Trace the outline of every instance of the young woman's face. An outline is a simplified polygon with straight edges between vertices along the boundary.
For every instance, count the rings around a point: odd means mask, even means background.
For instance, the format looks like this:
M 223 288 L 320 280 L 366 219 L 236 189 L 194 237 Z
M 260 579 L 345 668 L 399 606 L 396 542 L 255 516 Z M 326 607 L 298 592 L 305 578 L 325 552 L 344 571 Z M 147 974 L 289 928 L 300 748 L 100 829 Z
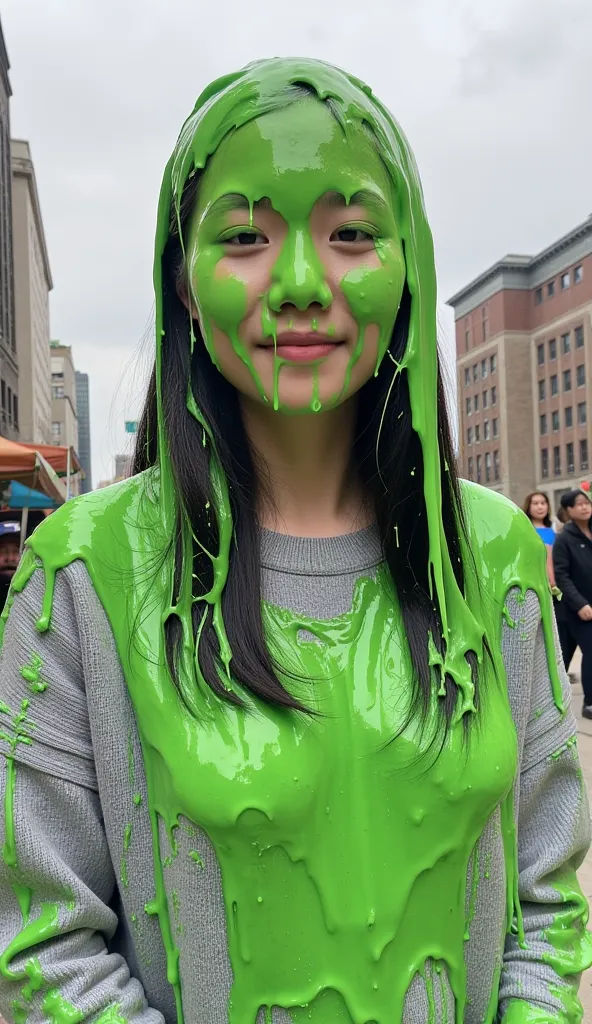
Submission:
M 530 518 L 543 520 L 548 515 L 549 507 L 546 498 L 541 494 L 534 494 L 531 499 L 529 509 Z
M 592 516 L 592 504 L 588 498 L 586 498 L 584 494 L 580 494 L 576 499 L 573 507 L 568 509 L 568 514 L 571 519 L 579 523 L 586 523 Z
M 250 122 L 225 138 L 210 161 L 199 184 L 197 203 L 185 239 L 189 297 L 211 358 L 225 377 L 244 395 L 284 411 L 303 412 L 334 407 L 355 393 L 375 372 L 388 347 L 405 280 L 405 265 L 391 180 L 369 136 L 360 128 L 348 139 L 325 105 L 315 100 L 304 100 Z

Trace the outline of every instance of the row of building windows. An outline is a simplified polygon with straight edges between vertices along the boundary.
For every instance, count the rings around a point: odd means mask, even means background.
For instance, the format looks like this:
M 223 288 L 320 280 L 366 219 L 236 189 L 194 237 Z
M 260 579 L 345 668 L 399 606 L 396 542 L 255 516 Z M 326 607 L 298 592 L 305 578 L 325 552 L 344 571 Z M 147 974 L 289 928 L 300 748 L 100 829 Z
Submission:
M 19 424 L 19 414 L 18 397 L 6 383 L 2 378 L 0 381 L 0 403 L 2 424 L 11 426 L 18 430 Z
M 483 483 L 483 469 L 484 471 L 484 478 L 486 483 L 496 482 L 500 480 L 500 465 L 499 450 L 496 450 L 492 453 L 488 452 L 483 456 L 479 453 L 474 460 L 473 456 L 469 456 L 468 461 L 468 476 L 470 480 L 475 480 L 474 468 L 476 465 L 476 483 Z
M 487 342 L 489 335 L 488 306 L 484 305 L 481 310 L 481 343 Z M 471 347 L 471 321 L 470 317 L 465 317 L 465 352 L 469 351 Z
M 587 422 L 587 407 L 585 402 L 577 403 L 577 426 L 584 426 Z M 564 414 L 564 424 L 566 429 L 573 428 L 573 406 L 565 407 Z M 560 429 L 560 414 L 558 410 L 554 410 L 551 414 L 552 431 L 555 432 Z M 548 433 L 548 418 L 546 413 L 540 416 L 540 434 L 544 435 Z
M 494 418 L 491 422 L 486 418 L 483 422 L 483 441 L 487 441 L 492 438 L 497 440 L 498 436 L 498 419 Z M 467 443 L 470 447 L 473 443 L 477 444 L 481 442 L 480 424 L 475 424 L 474 428 L 472 427 L 467 427 Z
M 548 394 L 553 397 L 559 394 L 559 376 L 555 374 L 550 376 L 549 381 L 549 388 L 547 388 L 547 382 L 545 378 L 538 381 L 538 390 L 539 402 L 544 401 Z M 562 373 L 563 393 L 568 392 L 572 390 L 572 369 L 567 369 Z M 585 386 L 585 365 L 581 364 L 576 367 L 576 386 L 579 388 Z
M 588 442 L 586 438 L 579 441 L 579 472 L 587 471 L 589 467 L 588 454 Z M 574 444 L 570 442 L 565 445 L 565 470 L 566 474 L 575 473 L 574 452 Z M 562 472 L 561 451 L 561 447 L 558 445 L 552 448 L 553 470 L 553 476 L 561 476 Z M 549 449 L 544 447 L 541 451 L 541 474 L 543 478 L 549 477 L 550 473 Z
M 571 332 L 562 333 L 560 341 L 562 354 L 567 354 L 572 351 Z M 574 329 L 574 347 L 577 349 L 584 347 L 584 330 L 581 324 Z M 553 338 L 548 341 L 548 357 L 551 362 L 557 359 L 557 339 Z M 537 347 L 537 361 L 539 366 L 545 364 L 545 343 L 540 343 Z
M 464 375 L 464 379 L 465 387 L 481 378 L 482 379 L 487 378 L 489 374 L 495 374 L 497 371 L 497 355 L 493 354 L 489 358 L 483 358 L 480 363 L 476 363 L 471 367 L 465 368 Z
M 543 299 L 543 293 L 546 292 L 546 297 L 551 298 L 555 295 L 556 289 L 556 279 L 547 282 L 545 287 L 542 286 L 536 289 L 534 299 L 536 305 L 542 304 Z M 571 281 L 571 276 L 569 270 L 560 275 L 559 282 L 560 290 L 565 291 L 570 287 Z M 583 279 L 583 268 L 581 264 L 574 268 L 573 275 L 573 283 L 578 285 Z
M 478 413 L 481 400 L 481 408 L 486 409 L 490 406 L 497 406 L 497 390 L 496 386 L 492 386 L 489 394 L 489 390 L 485 390 L 482 392 L 481 399 L 478 393 L 471 398 L 470 396 L 466 398 L 466 414 L 471 415 L 473 411 Z

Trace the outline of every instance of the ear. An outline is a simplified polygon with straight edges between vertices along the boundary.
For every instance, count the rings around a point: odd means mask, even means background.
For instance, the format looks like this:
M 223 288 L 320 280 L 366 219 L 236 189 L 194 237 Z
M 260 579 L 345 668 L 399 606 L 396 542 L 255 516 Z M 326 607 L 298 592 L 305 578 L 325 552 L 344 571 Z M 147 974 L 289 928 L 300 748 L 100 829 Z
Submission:
M 197 309 L 193 299 L 189 294 L 189 288 L 185 273 L 183 272 L 177 277 L 176 289 L 178 297 L 188 311 L 193 319 L 198 319 Z

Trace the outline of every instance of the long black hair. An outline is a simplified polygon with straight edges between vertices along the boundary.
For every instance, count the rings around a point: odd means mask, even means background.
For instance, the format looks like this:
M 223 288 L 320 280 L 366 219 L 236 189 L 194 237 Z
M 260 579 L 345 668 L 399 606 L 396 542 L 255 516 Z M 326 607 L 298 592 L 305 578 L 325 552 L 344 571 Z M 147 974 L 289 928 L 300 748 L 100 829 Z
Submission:
M 196 320 L 193 325 L 196 342 L 191 355 L 189 313 L 178 295 L 186 277 L 179 228 L 182 234 L 194 206 L 200 176 L 194 175 L 186 184 L 182 198 L 179 224 L 172 209 L 169 239 L 162 259 L 163 329 L 161 364 L 164 423 L 178 501 L 175 547 L 175 579 L 179 585 L 183 555 L 182 516 L 187 516 L 193 536 L 199 539 L 193 550 L 193 595 L 199 598 L 212 587 L 212 562 L 201 550 L 218 551 L 218 529 L 212 506 L 210 471 L 211 446 L 203 445 L 203 428 L 186 407 L 188 379 L 198 407 L 209 426 L 219 461 L 228 481 L 234 529 L 228 576 L 222 599 L 224 620 L 232 653 L 231 674 L 240 686 L 268 703 L 298 710 L 306 710 L 281 681 L 265 641 L 261 609 L 260 538 L 256 509 L 264 467 L 258 467 L 243 424 L 237 392 L 211 363 Z M 358 409 L 352 460 L 372 503 L 383 552 L 400 606 L 415 674 L 409 707 L 426 716 L 434 679 L 429 653 L 429 635 L 443 653 L 442 626 L 435 596 L 430 596 L 428 520 L 424 493 L 424 465 L 419 435 L 413 430 L 407 372 L 395 369 L 407 346 L 411 299 L 406 285 L 387 354 L 378 371 L 357 393 Z M 444 533 L 458 584 L 464 590 L 461 535 L 464 525 L 456 465 L 440 368 L 438 372 L 438 439 Z M 138 431 L 133 472 L 141 472 L 157 463 L 157 402 L 156 375 L 153 371 Z M 221 683 L 219 665 L 219 651 L 210 608 L 200 635 L 198 655 L 203 678 L 221 699 L 240 704 L 240 698 Z M 174 615 L 166 623 L 166 651 L 171 674 L 177 680 L 181 626 Z M 444 721 L 450 722 L 458 691 L 448 677 L 445 681 Z M 193 624 L 196 641 L 201 617 L 195 609 Z

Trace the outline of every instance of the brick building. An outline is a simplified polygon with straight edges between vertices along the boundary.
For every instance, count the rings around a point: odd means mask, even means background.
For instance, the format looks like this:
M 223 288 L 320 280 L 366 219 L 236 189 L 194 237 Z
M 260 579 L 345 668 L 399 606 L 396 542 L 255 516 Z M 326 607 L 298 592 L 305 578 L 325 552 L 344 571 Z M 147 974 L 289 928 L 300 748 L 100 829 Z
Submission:
M 563 492 L 589 475 L 591 445 L 592 373 L 592 214 L 585 222 L 535 256 L 509 255 L 500 260 L 449 300 L 455 312 L 460 464 L 462 475 L 500 491 L 520 505 L 527 492 L 538 488 L 548 492 L 555 509 Z

